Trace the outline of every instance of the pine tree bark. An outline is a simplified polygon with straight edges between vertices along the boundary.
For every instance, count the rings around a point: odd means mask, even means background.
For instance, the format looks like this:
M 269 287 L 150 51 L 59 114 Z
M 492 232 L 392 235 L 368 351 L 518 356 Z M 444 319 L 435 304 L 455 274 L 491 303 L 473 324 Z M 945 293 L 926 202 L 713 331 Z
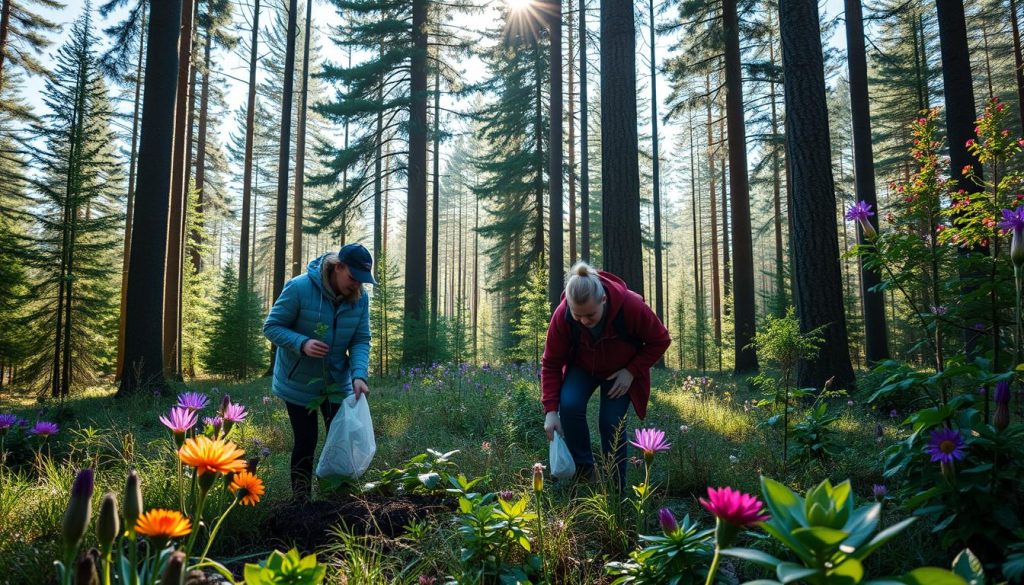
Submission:
M 830 155 L 831 151 L 825 90 L 818 6 L 817 0 L 789 0 L 780 4 L 780 23 L 784 68 L 784 88 L 788 127 L 786 133 L 792 176 L 793 194 L 791 242 L 795 304 L 801 330 L 805 333 L 822 326 L 824 343 L 815 357 L 797 364 L 797 386 L 821 388 L 830 377 L 835 376 L 835 388 L 853 388 L 854 382 L 843 303 L 836 223 L 836 203 Z
M 1018 100 L 1018 113 L 1022 128 L 1024 128 L 1024 56 L 1022 56 L 1019 21 L 1016 3 L 1016 0 L 1010 0 L 1009 5 L 1012 30 L 1014 60 L 1015 66 L 1015 70 L 1016 92 Z
M 174 139 L 168 224 L 163 306 L 164 315 L 163 330 L 163 365 L 166 376 L 176 379 L 180 378 L 180 305 L 183 247 L 182 235 L 187 197 L 187 174 L 189 103 L 189 80 L 191 68 L 192 28 L 195 4 L 194 0 L 185 0 L 182 6 L 180 25 L 180 39 L 178 45 L 178 76 L 174 122 Z
M 707 158 L 709 189 L 711 252 L 711 278 L 712 312 L 713 330 L 716 347 L 720 347 L 722 339 L 721 332 L 721 312 L 722 298 L 719 271 L 718 227 L 717 204 L 716 167 L 713 154 L 714 142 L 710 73 L 706 73 L 705 81 L 706 103 Z
M 412 0 L 412 33 L 413 49 L 410 74 L 411 96 L 409 134 L 408 177 L 408 187 L 405 282 L 404 295 L 404 313 L 413 321 L 420 321 L 426 292 L 426 166 L 427 132 L 427 37 L 425 28 L 427 21 L 427 0 Z M 403 360 L 408 363 L 417 359 L 423 352 L 411 334 L 404 338 Z
M 431 293 L 431 301 L 429 329 L 429 348 L 432 348 L 435 340 L 437 323 L 439 286 L 439 221 L 440 211 L 439 188 L 439 146 L 440 129 L 439 125 L 440 101 L 439 70 L 441 64 L 437 64 L 434 74 L 433 132 L 432 183 L 432 200 L 431 219 L 432 223 L 431 238 L 431 279 L 430 283 Z
M 312 0 L 307 0 L 302 69 L 302 87 L 300 99 L 297 132 L 294 197 L 293 224 L 292 231 L 293 235 L 291 273 L 292 277 L 299 275 L 303 268 L 303 255 L 302 236 L 304 196 L 304 165 L 305 159 L 309 60 L 312 31 L 311 22 Z
M 10 20 L 13 0 L 0 0 L 3 3 L 0 6 L 0 92 L 2 92 L 4 84 L 4 65 L 7 49 L 9 36 Z
M 633 4 L 618 0 L 601 0 L 601 96 L 602 180 L 602 230 L 604 268 L 620 277 L 632 291 L 644 291 L 644 281 L 641 246 L 637 115 L 635 29 Z
M 747 154 L 739 38 L 739 23 L 737 11 L 737 0 L 723 0 L 723 23 L 725 38 L 726 105 L 729 157 L 729 176 L 732 230 L 732 258 L 735 374 L 746 374 L 758 370 L 757 354 L 752 345 L 754 338 L 756 322 L 753 246 L 750 215 L 750 202 L 747 169 Z
M 973 130 L 976 118 L 972 76 L 970 64 L 963 0 L 936 0 L 938 18 L 945 101 L 946 105 L 945 111 L 950 162 L 950 174 L 952 179 L 969 193 L 979 192 L 980 188 L 975 181 L 964 179 L 963 166 L 970 165 L 978 177 L 982 176 L 982 164 L 968 152 L 966 141 L 974 137 Z
M 182 7 L 181 0 L 166 0 L 152 4 L 148 30 L 148 40 L 140 140 L 138 181 L 129 272 L 125 343 L 125 370 L 118 392 L 118 396 L 131 395 L 144 388 L 157 387 L 163 380 L 162 313 L 153 309 L 161 306 L 165 264 L 175 99 L 177 81 L 178 57 L 177 48 Z
M 580 181 L 580 223 L 581 249 L 580 256 L 584 262 L 590 262 L 590 227 L 589 196 L 588 103 L 587 42 L 586 7 L 587 0 L 579 0 L 580 13 L 579 20 L 579 66 L 580 88 L 579 92 L 580 100 L 580 156 L 581 160 Z
M 858 199 L 867 203 L 875 210 L 879 209 L 876 197 L 867 70 L 861 0 L 845 0 L 847 46 L 853 135 L 854 167 L 855 188 Z M 860 266 L 861 300 L 864 319 L 866 360 L 869 366 L 889 358 L 883 291 L 870 291 L 880 283 L 880 274 L 875 270 L 866 268 L 861 257 Z M 864 241 L 863 232 L 858 223 L 857 230 L 859 241 Z M 871 220 L 877 232 L 878 226 L 878 214 Z
M 549 263 L 548 278 L 548 301 L 551 312 L 558 306 L 563 286 L 564 271 L 563 216 L 563 111 L 562 58 L 562 7 L 561 0 L 550 0 L 550 7 L 548 11 L 550 44 L 549 49 L 550 62 L 549 117 L 548 171 L 549 197 L 548 259 Z
M 568 211 L 569 252 L 568 259 L 570 265 L 578 259 L 577 253 L 578 249 L 576 203 L 575 116 L 575 102 L 574 98 L 576 65 L 573 61 L 574 49 L 574 23 L 575 19 L 574 0 L 568 0 L 568 8 L 566 12 L 567 52 L 568 99 L 566 101 L 568 108 L 567 120 L 568 124 L 568 133 L 567 142 L 569 206 Z
M 211 63 L 210 59 L 212 40 L 212 31 L 207 27 L 204 49 L 202 80 L 202 88 L 200 96 L 195 166 L 195 187 L 197 194 L 197 200 L 194 210 L 197 216 L 193 229 L 190 236 L 192 241 L 191 261 L 195 272 L 199 273 L 202 269 L 202 261 L 199 249 L 203 244 L 201 233 L 203 225 L 203 215 L 205 196 L 205 181 L 208 123 L 208 115 L 210 72 Z M 212 14 L 208 14 L 208 18 L 212 19 Z
M 276 302 L 284 286 L 286 267 L 287 233 L 287 214 L 289 179 L 289 168 L 291 144 L 291 128 L 293 104 L 295 60 L 295 51 L 297 20 L 297 0 L 289 0 L 286 36 L 286 47 L 284 67 L 284 83 L 282 97 L 280 137 L 279 142 L 278 173 L 273 268 L 272 299 Z
M 655 313 L 660 320 L 665 321 L 665 299 L 663 295 L 663 253 L 660 187 L 660 155 L 659 148 L 656 50 L 655 9 L 654 0 L 649 0 L 650 66 L 651 92 L 652 162 L 652 196 L 654 232 L 654 256 L 655 270 L 653 288 L 655 300 Z M 663 366 L 665 361 L 659 360 L 659 365 Z
M 243 183 L 241 229 L 239 248 L 239 290 L 244 292 L 249 290 L 249 286 L 250 214 L 250 202 L 252 194 L 254 130 L 254 124 L 256 101 L 256 78 L 258 51 L 260 0 L 254 0 L 252 32 L 250 44 L 249 75 L 245 135 L 245 149 L 243 167 Z
M 121 380 L 123 369 L 125 349 L 125 327 L 128 274 L 132 235 L 132 227 L 134 208 L 138 138 L 141 102 L 142 70 L 144 55 L 144 43 L 146 35 L 140 31 L 139 38 L 139 48 L 136 71 L 132 134 L 129 165 L 129 180 L 126 204 L 126 217 L 125 222 L 119 321 L 118 350 L 115 368 L 115 380 Z M 146 23 L 146 8 L 149 4 L 143 3 L 140 23 Z

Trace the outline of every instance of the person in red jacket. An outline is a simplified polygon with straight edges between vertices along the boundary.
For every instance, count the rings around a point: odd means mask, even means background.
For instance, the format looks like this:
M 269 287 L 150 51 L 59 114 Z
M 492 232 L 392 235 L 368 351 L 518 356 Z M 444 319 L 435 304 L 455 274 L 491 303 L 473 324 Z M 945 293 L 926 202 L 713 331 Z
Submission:
M 582 261 L 573 266 L 567 278 L 563 299 L 553 313 L 549 324 L 541 367 L 542 402 L 545 410 L 544 428 L 550 442 L 556 430 L 562 435 L 576 464 L 579 477 L 588 477 L 593 474 L 594 460 L 586 414 L 588 401 L 597 387 L 601 387 L 599 419 L 602 453 L 608 456 L 618 432 L 617 448 L 614 456 L 618 467 L 618 481 L 620 489 L 624 488 L 626 465 L 626 437 L 624 420 L 630 403 L 641 419 L 645 418 L 650 392 L 650 368 L 660 359 L 671 343 L 668 331 L 640 295 L 628 289 L 623 281 L 613 274 L 597 270 Z

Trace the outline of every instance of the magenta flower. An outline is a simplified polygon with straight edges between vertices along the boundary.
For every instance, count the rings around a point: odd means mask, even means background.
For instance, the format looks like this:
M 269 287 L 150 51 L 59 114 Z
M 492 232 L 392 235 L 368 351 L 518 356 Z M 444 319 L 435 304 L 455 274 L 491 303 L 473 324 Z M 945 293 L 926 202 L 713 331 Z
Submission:
M 180 433 L 183 434 L 192 428 L 197 422 L 197 416 L 195 412 L 183 406 L 176 406 L 171 409 L 169 416 L 161 415 L 158 420 L 176 434 Z
M 208 397 L 204 394 L 197 392 L 186 392 L 179 395 L 178 400 L 178 406 L 194 411 L 204 409 L 208 402 Z
M 212 417 L 207 416 L 202 418 L 203 424 L 211 426 L 215 428 L 219 428 L 223 424 L 224 420 L 220 416 L 216 416 Z
M 950 464 L 955 461 L 963 459 L 966 454 L 964 449 L 965 445 L 961 434 L 958 430 L 942 428 L 931 432 L 929 443 L 925 451 L 931 456 L 931 462 L 940 462 L 946 464 Z
M 665 535 L 670 536 L 676 533 L 679 529 L 679 527 L 676 519 L 669 509 L 664 507 L 659 510 L 658 517 L 659 523 Z
M 47 438 L 59 432 L 59 427 L 56 423 L 44 421 L 39 421 L 28 431 L 29 433 L 43 438 Z
M 1012 235 L 1010 251 L 1011 259 L 1015 267 L 1019 268 L 1024 267 L 1024 205 L 1020 205 L 1015 209 L 1002 209 L 1003 221 L 998 224 L 1001 228 L 1012 231 Z
M 644 452 L 645 461 L 650 462 L 655 453 L 667 451 L 670 447 L 670 443 L 665 441 L 665 432 L 654 428 L 648 428 L 644 429 L 635 429 L 635 440 L 628 443 Z
M 857 221 L 861 226 L 865 237 L 870 238 L 875 237 L 876 231 L 868 218 L 876 214 L 871 210 L 871 205 L 862 200 L 851 206 L 846 212 L 845 217 L 848 221 Z
M 763 503 L 755 496 L 741 492 L 730 487 L 725 487 L 717 489 L 708 487 L 708 499 L 699 498 L 701 505 L 719 519 L 732 525 L 739 527 L 748 526 L 768 520 L 769 516 L 761 513 L 763 509 Z
M 0 413 L 0 433 L 5 433 L 14 426 L 19 426 L 21 423 L 21 419 L 16 415 L 8 413 Z
M 248 414 L 246 409 L 243 405 L 235 403 L 229 403 L 224 409 L 221 414 L 221 418 L 226 422 L 237 423 L 243 421 Z

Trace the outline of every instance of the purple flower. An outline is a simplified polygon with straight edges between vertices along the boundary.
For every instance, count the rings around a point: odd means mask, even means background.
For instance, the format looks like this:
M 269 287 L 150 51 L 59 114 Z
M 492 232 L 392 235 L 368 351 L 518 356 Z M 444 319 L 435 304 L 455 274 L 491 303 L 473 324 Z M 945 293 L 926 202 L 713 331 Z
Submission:
M 676 519 L 672 513 L 668 508 L 663 507 L 659 511 L 658 515 L 659 523 L 663 531 L 666 536 L 671 536 L 679 530 L 678 524 Z
M 44 439 L 59 432 L 59 427 L 56 423 L 44 421 L 38 421 L 28 432 L 31 434 L 44 438 Z
M 503 490 L 498 493 L 498 497 L 502 500 L 507 502 L 511 502 L 515 496 L 514 492 L 510 490 Z
M 208 397 L 204 394 L 197 392 L 186 392 L 179 395 L 177 405 L 194 411 L 204 409 L 208 402 Z
M 898 416 L 898 412 L 896 409 L 892 409 L 889 414 L 889 417 L 893 419 L 897 418 L 899 415 Z
M 942 428 L 931 432 L 929 443 L 925 451 L 931 456 L 931 462 L 938 462 L 949 464 L 955 461 L 963 459 L 966 453 L 964 449 L 965 445 L 961 434 L 958 430 Z
M 1012 235 L 1010 252 L 1011 260 L 1016 268 L 1024 267 L 1024 205 L 1018 205 L 1017 209 L 1002 209 L 1003 220 L 999 225 L 1001 228 L 1012 231 Z
M 1007 379 L 996 384 L 995 401 L 998 404 L 1008 404 L 1010 399 L 1010 383 Z
M 945 315 L 948 311 L 947 307 L 943 306 L 934 306 L 934 305 L 930 307 L 932 314 L 939 316 Z
M 666 451 L 670 448 L 670 444 L 665 441 L 665 432 L 654 428 L 648 428 L 644 429 L 635 429 L 635 440 L 628 443 L 644 452 L 645 461 L 650 462 L 656 452 Z
M 158 419 L 175 434 L 183 434 L 192 428 L 197 422 L 197 416 L 195 412 L 187 408 L 180 406 L 175 406 L 170 410 L 169 417 L 161 416 Z
M 0 413 L 0 433 L 6 433 L 11 428 L 20 424 L 21 420 L 18 416 L 8 413 Z
M 210 426 L 214 426 L 212 427 L 218 428 L 222 425 L 224 421 L 220 416 L 216 416 L 212 417 L 207 416 L 202 419 L 204 424 Z
M 876 214 L 871 209 L 871 205 L 864 201 L 859 201 L 851 206 L 845 214 L 845 218 L 849 221 L 855 221 L 859 222 L 863 231 L 865 237 L 872 238 L 877 234 L 869 219 Z
M 887 488 L 884 484 L 873 484 L 872 488 L 872 492 L 873 496 L 877 501 L 881 501 L 885 499 L 888 493 Z
M 243 405 L 229 402 L 221 413 L 221 417 L 225 422 L 237 423 L 243 421 L 247 415 L 247 410 Z

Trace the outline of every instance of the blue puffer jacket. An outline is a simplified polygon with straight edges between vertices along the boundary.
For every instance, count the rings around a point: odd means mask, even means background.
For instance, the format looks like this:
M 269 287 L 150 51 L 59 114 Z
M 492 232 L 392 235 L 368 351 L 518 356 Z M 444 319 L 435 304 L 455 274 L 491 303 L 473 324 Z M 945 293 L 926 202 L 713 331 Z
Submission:
M 263 326 L 264 335 L 277 347 L 272 386 L 273 393 L 289 403 L 305 405 L 324 391 L 324 359 L 329 360 L 329 374 L 345 393 L 351 392 L 353 378 L 367 378 L 370 345 L 369 304 L 365 291 L 355 303 L 341 302 L 335 307 L 324 289 L 320 269 L 324 256 L 309 262 L 306 273 L 289 280 L 271 310 Z M 326 325 L 326 332 L 320 337 L 330 348 L 327 358 L 312 358 L 301 353 L 302 343 L 315 336 L 315 331 L 319 323 Z

